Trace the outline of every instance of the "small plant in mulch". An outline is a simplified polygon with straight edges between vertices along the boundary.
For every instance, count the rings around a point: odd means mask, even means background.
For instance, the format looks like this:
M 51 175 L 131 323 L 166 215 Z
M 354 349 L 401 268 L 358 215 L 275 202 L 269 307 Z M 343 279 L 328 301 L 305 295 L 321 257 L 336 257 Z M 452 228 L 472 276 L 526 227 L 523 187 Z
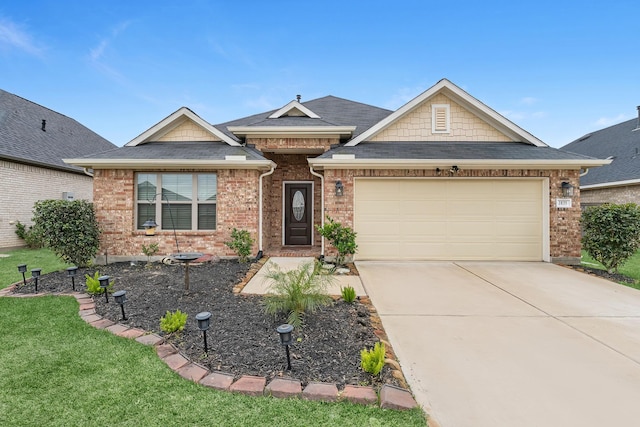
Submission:
M 145 244 L 142 245 L 142 249 L 143 253 L 147 256 L 147 267 L 151 267 L 151 257 L 155 255 L 159 252 L 159 247 L 158 243 L 150 243 L 149 245 L 145 245 Z
M 99 279 L 101 276 L 99 271 L 96 271 L 94 275 L 90 276 L 89 274 L 85 274 L 86 284 L 86 291 L 91 295 L 99 295 L 104 293 L 104 289 L 100 287 L 100 283 Z M 115 281 L 111 281 L 107 287 L 106 292 L 113 293 L 113 289 Z
M 372 350 L 367 350 L 366 348 L 361 351 L 361 366 L 364 371 L 369 373 L 374 376 L 378 375 L 381 371 L 384 366 L 385 362 L 385 348 L 384 344 L 380 342 L 376 342 Z
M 355 289 L 351 286 L 344 286 L 346 287 L 341 287 L 341 295 L 344 301 L 351 304 L 355 301 L 356 297 L 356 293 Z
M 241 263 L 245 263 L 248 262 L 251 251 L 254 241 L 251 237 L 249 231 L 233 228 L 231 232 L 231 240 L 223 243 L 230 248 L 235 251 L 238 256 Z
M 335 247 L 338 252 L 336 259 L 336 266 L 339 267 L 344 265 L 345 260 L 348 255 L 354 255 L 357 251 L 356 237 L 357 233 L 349 227 L 345 227 L 341 223 L 334 221 L 331 217 L 327 216 L 327 221 L 323 226 L 316 225 L 315 227 L 319 234 L 328 240 Z
M 327 288 L 333 279 L 330 275 L 321 274 L 322 267 L 320 263 L 316 261 L 312 263 L 304 263 L 294 270 L 284 272 L 276 265 L 271 266 L 265 277 L 274 281 L 269 288 L 273 293 L 266 295 L 264 301 L 266 312 L 271 315 L 286 314 L 288 323 L 297 328 L 302 326 L 305 314 L 314 312 L 321 307 L 330 305 L 332 301 L 331 297 L 327 294 Z
M 160 322 L 160 329 L 164 332 L 168 334 L 184 330 L 187 320 L 188 314 L 181 312 L 179 309 L 174 312 L 167 311 L 165 315 L 161 317 Z

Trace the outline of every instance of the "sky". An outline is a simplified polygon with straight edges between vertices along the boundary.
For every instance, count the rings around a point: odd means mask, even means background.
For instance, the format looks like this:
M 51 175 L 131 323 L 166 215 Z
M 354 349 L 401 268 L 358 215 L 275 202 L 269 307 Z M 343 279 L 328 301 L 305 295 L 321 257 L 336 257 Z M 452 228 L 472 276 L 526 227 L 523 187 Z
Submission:
M 216 124 L 282 107 L 300 94 L 303 101 L 331 95 L 394 110 L 445 78 L 548 144 L 558 148 L 592 131 L 637 117 L 640 100 L 640 4 L 639 0 L 441 1 L 299 1 L 169 1 L 158 0 L 50 1 L 23 0 L 0 3 L 0 88 L 71 117 L 120 147 L 185 105 L 211 124 Z

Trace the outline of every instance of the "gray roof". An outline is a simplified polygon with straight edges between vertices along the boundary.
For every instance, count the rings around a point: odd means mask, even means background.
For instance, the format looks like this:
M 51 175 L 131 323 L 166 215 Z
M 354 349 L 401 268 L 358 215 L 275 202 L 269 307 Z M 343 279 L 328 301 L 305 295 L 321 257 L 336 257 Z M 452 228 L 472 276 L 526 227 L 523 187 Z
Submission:
M 357 159 L 426 159 L 487 160 L 593 160 L 590 157 L 578 154 L 570 153 L 550 147 L 540 147 L 518 142 L 399 142 L 362 142 L 355 146 L 342 146 L 334 148 L 323 154 L 318 158 L 331 158 L 333 154 L 355 154 Z
M 327 96 L 301 103 L 320 117 L 316 119 L 307 117 L 292 117 L 286 116 L 274 119 L 267 118 L 277 110 L 273 110 L 224 123 L 214 126 L 237 140 L 237 137 L 228 131 L 227 127 L 242 126 L 314 126 L 356 126 L 353 137 L 358 135 L 392 113 L 393 111 L 377 107 L 332 96 Z
M 78 157 L 111 149 L 116 146 L 71 118 L 25 99 L 0 89 L 0 158 L 73 172 L 82 172 L 82 168 L 64 163 L 62 158 Z M 42 129 L 42 120 L 46 120 L 45 132 Z
M 563 150 L 603 159 L 613 157 L 611 164 L 589 170 L 587 174 L 581 177 L 581 185 L 590 185 L 640 179 L 640 130 L 636 130 L 638 119 L 633 119 L 586 135 L 562 147 Z
M 161 160 L 188 160 L 192 159 L 217 161 L 218 160 L 225 160 L 225 156 L 230 155 L 246 155 L 247 160 L 266 160 L 258 151 L 249 147 L 241 146 L 232 146 L 224 142 L 217 141 L 205 142 L 188 142 L 173 141 L 169 142 L 154 142 L 143 144 L 136 146 L 126 146 L 117 148 L 101 153 L 84 156 L 84 158 L 97 159 L 106 159 Z

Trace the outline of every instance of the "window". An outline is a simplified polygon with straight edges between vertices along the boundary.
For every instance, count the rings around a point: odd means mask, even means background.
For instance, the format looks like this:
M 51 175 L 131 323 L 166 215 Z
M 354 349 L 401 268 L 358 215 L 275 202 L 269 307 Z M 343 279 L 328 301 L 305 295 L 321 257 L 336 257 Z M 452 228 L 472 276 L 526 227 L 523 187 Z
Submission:
M 450 133 L 450 106 L 447 104 L 432 104 L 432 133 Z
M 137 229 L 144 229 L 143 225 L 147 220 L 152 219 L 158 223 L 160 229 L 171 230 L 175 227 L 176 230 L 216 230 L 217 175 L 213 174 L 191 174 L 169 173 L 162 174 L 146 173 L 138 173 L 136 179 Z

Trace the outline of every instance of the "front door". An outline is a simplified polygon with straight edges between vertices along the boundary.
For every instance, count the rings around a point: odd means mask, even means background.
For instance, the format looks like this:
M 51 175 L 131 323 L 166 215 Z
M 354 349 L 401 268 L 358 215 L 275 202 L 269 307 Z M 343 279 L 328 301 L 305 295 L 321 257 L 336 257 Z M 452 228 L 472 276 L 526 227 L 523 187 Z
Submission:
M 312 227 L 312 183 L 285 183 L 284 224 L 284 245 L 311 245 Z

